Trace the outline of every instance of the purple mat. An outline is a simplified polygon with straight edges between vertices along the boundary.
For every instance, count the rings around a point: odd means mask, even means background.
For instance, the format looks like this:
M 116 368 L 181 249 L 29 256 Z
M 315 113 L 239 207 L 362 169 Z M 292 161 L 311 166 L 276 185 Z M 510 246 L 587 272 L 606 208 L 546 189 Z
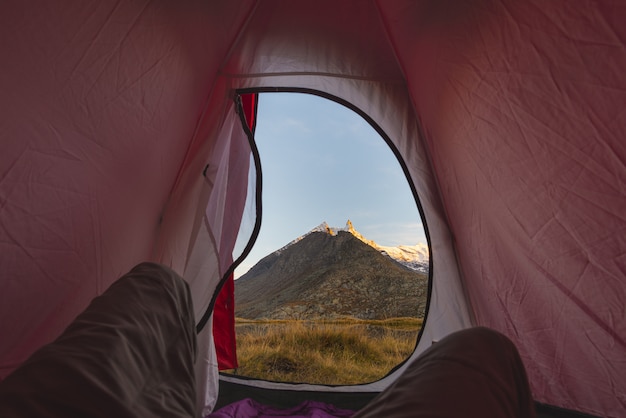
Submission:
M 261 404 L 251 399 L 247 398 L 242 400 L 228 405 L 208 415 L 204 418 L 262 418 L 279 417 L 302 418 L 350 418 L 355 412 L 355 411 L 338 408 L 332 405 L 314 401 L 305 401 L 295 407 L 287 409 L 280 409 L 266 405 Z

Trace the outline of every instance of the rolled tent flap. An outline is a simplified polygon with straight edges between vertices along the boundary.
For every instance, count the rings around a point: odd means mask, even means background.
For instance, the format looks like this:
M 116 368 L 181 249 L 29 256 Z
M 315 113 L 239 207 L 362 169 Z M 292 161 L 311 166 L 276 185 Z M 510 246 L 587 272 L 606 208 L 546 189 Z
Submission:
M 232 271 L 234 265 L 227 270 L 227 276 L 217 296 L 213 310 L 213 333 L 219 370 L 234 369 L 238 367 L 236 347 L 235 322 L 235 314 L 234 275 Z M 251 141 L 256 125 L 256 110 L 259 96 L 255 93 L 238 95 L 239 112 L 243 112 L 242 123 L 245 123 L 244 130 Z M 247 179 L 255 184 L 238 185 L 238 190 L 254 191 L 255 193 L 247 193 L 245 202 L 241 207 L 241 213 L 239 217 L 241 220 L 245 208 L 251 210 L 250 205 L 256 195 L 256 176 L 250 175 Z M 244 232 L 239 228 L 238 237 L 249 240 L 254 239 L 253 231 Z M 242 170 L 246 168 L 244 164 L 239 164 L 236 169 Z M 257 170 L 253 164 L 248 170 Z M 255 212 L 255 218 L 261 215 Z M 231 211 L 237 208 L 230 206 Z M 238 258 L 233 253 L 233 259 Z M 241 254 L 242 258 L 248 254 Z M 251 155 L 251 149 L 247 155 Z M 243 225 L 242 220 L 239 225 Z M 237 212 L 232 215 L 236 216 Z
M 242 107 L 247 128 L 250 132 L 250 133 L 254 134 L 256 126 L 256 120 L 258 101 L 258 93 L 246 93 L 239 95 L 241 102 L 241 107 Z
M 238 369 L 237 350 L 235 328 L 235 314 L 234 275 L 230 274 L 220 290 L 213 309 L 213 334 L 217 360 L 218 370 Z
M 198 169 L 195 174 L 202 181 L 198 212 L 198 229 L 186 264 L 184 276 L 191 285 L 201 347 L 206 349 L 200 353 L 196 368 L 197 380 L 208 386 L 200 389 L 199 406 L 205 413 L 209 411 L 217 395 L 217 371 L 221 355 L 222 367 L 236 362 L 236 353 L 232 349 L 234 345 L 234 317 L 232 275 L 233 253 L 245 210 L 250 207 L 248 188 L 249 182 L 255 183 L 254 172 L 248 133 L 242 124 L 235 102 L 236 94 L 229 89 L 222 89 L 223 94 L 211 97 L 223 107 L 223 112 L 211 112 L 206 114 L 198 131 L 201 135 L 216 136 L 210 143 L 210 158 L 201 165 L 196 162 Z M 214 332 L 212 308 L 218 305 L 217 317 L 229 321 L 225 324 L 221 323 Z M 231 289 L 231 294 L 225 293 L 220 301 L 217 291 L 221 288 Z M 215 129 L 215 117 L 219 114 L 222 119 L 216 124 L 221 128 Z M 219 343 L 213 338 L 217 335 Z

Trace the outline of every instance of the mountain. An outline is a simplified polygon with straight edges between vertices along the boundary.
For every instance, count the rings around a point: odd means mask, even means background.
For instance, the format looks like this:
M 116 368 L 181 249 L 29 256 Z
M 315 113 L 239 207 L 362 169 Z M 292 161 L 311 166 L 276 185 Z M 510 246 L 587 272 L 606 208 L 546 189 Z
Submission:
M 348 220 L 346 226 L 343 230 L 349 232 L 357 238 L 407 267 L 412 270 L 428 274 L 429 264 L 429 252 L 427 244 L 419 244 L 412 246 L 406 245 L 402 245 L 395 247 L 382 246 L 371 240 L 369 240 L 362 236 L 359 232 L 355 230 L 350 220 Z
M 423 316 L 426 300 L 428 281 L 426 274 L 407 267 L 383 253 L 380 247 L 373 246 L 356 232 L 350 223 L 343 229 L 331 228 L 324 223 L 318 227 L 261 260 L 245 274 L 235 282 L 236 316 L 245 318 L 304 319 L 350 316 L 366 319 L 379 319 L 404 316 Z M 399 250 L 401 254 L 413 254 L 409 251 Z
M 349 219 L 344 228 L 330 227 L 325 221 L 304 235 L 297 238 L 285 246 L 278 250 L 279 252 L 298 242 L 308 235 L 315 232 L 324 232 L 330 235 L 337 235 L 338 232 L 349 232 L 358 239 L 388 256 L 412 270 L 428 274 L 429 266 L 429 250 L 426 244 L 420 243 L 412 246 L 408 245 L 401 245 L 396 247 L 382 246 L 373 241 L 366 238 L 357 231 Z

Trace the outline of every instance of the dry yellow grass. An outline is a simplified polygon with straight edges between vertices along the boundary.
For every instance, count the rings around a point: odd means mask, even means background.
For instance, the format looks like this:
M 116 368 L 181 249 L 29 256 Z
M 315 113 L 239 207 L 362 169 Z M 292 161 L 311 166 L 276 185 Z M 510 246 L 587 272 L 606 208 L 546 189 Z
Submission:
M 326 384 L 352 384 L 369 382 L 381 378 L 410 355 L 414 348 L 417 335 L 422 321 L 414 318 L 400 318 L 381 321 L 364 321 L 347 318 L 335 321 L 257 321 L 237 320 L 237 339 L 239 367 L 236 373 L 240 375 L 277 381 L 304 382 Z

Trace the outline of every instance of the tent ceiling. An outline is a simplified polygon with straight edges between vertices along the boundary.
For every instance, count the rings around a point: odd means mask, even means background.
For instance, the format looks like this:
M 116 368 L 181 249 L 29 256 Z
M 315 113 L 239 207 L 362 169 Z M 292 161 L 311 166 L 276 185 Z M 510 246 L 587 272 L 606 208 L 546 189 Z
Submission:
M 196 235 L 198 207 L 207 201 L 201 170 L 214 155 L 219 138 L 231 129 L 232 89 L 244 87 L 298 87 L 315 89 L 347 100 L 372 117 L 389 136 L 404 158 L 422 203 L 431 234 L 435 273 L 432 310 L 425 333 L 431 336 L 476 322 L 498 329 L 513 339 L 526 362 L 535 396 L 542 401 L 601 415 L 617 415 L 626 408 L 626 318 L 624 313 L 626 258 L 626 111 L 626 7 L 614 1 L 578 2 L 423 0 L 315 2 L 269 0 L 240 2 L 199 0 L 180 3 L 107 1 L 47 3 L 6 2 L 0 8 L 0 35 L 2 110 L 0 168 L 0 336 L 0 377 L 8 373 L 36 348 L 53 338 L 97 294 L 137 262 L 152 258 L 184 271 Z

